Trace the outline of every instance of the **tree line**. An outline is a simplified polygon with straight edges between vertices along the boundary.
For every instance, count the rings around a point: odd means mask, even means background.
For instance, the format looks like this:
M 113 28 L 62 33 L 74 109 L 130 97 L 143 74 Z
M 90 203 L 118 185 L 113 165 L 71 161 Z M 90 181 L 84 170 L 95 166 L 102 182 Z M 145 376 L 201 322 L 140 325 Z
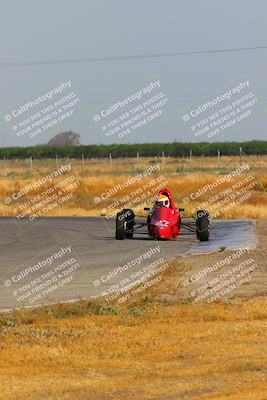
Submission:
M 177 142 L 169 143 L 149 143 L 127 144 L 95 145 L 63 146 L 53 147 L 55 146 L 42 145 L 31 147 L 10 147 L 0 148 L 0 158 L 22 158 L 31 157 L 36 159 L 60 157 L 77 158 L 106 158 L 111 154 L 112 158 L 127 157 L 135 157 L 139 155 L 141 157 L 155 157 L 160 156 L 185 157 L 190 155 L 195 156 L 217 156 L 219 150 L 221 155 L 239 155 L 240 151 L 248 155 L 263 155 L 267 154 L 267 141 L 254 140 L 245 142 L 218 142 L 210 143 L 206 142 L 198 143 L 181 143 Z

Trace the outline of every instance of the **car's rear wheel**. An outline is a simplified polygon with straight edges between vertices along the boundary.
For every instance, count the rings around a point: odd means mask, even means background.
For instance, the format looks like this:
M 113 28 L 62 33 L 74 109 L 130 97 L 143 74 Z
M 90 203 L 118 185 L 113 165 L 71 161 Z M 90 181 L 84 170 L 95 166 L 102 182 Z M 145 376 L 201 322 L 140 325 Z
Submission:
M 209 239 L 210 223 L 210 219 L 209 212 L 206 210 L 199 210 L 198 212 L 197 210 L 196 221 L 196 234 L 197 238 L 201 241 L 208 241 Z

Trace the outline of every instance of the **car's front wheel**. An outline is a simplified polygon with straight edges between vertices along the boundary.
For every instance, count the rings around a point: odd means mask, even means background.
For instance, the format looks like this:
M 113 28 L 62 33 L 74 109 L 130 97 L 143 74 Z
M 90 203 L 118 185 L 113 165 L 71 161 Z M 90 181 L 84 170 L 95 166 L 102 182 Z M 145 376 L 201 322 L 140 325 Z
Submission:
M 121 212 L 117 213 L 116 220 L 116 235 L 115 235 L 117 240 L 122 240 L 126 238 L 133 238 L 134 227 L 135 223 L 135 216 L 134 212 L 130 209 L 123 209 Z
M 122 215 L 122 213 L 117 213 L 116 220 L 116 232 L 115 234 L 116 240 L 124 240 L 125 236 L 125 224 L 124 219 Z
M 210 219 L 209 212 L 206 210 L 199 210 L 198 212 L 197 210 L 196 221 L 196 234 L 197 238 L 201 241 L 208 241 L 209 239 L 210 223 Z

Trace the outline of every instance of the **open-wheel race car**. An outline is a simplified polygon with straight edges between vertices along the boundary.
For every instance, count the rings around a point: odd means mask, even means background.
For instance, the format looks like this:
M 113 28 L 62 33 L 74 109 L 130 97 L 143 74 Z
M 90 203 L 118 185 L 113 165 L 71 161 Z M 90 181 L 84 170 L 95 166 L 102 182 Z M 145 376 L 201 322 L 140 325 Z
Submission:
M 176 207 L 171 191 L 167 188 L 163 188 L 159 193 L 156 201 L 152 208 L 145 208 L 143 209 L 149 211 L 147 218 L 145 220 L 140 222 L 135 220 L 136 216 L 133 210 L 129 209 L 124 209 L 116 214 L 116 234 L 115 236 L 117 240 L 122 240 L 126 238 L 132 239 L 134 232 L 142 233 L 150 236 L 151 238 L 159 240 L 170 240 L 178 237 L 182 228 L 195 233 L 197 237 L 200 241 L 209 241 L 210 221 L 209 211 L 205 210 L 200 210 L 196 212 L 196 215 L 193 221 L 182 222 L 181 213 L 185 209 Z M 145 226 L 147 227 L 147 232 L 142 232 L 139 230 Z

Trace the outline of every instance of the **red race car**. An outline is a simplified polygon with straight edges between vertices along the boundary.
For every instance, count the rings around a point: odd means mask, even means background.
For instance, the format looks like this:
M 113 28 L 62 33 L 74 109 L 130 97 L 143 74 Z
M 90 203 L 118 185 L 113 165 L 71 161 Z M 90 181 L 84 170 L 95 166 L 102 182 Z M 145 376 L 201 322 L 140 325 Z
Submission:
M 171 191 L 167 188 L 163 188 L 158 194 L 156 202 L 152 208 L 144 208 L 149 211 L 149 213 L 145 221 L 136 222 L 135 218 L 136 216 L 132 209 L 123 209 L 121 212 L 117 213 L 116 220 L 116 234 L 115 236 L 117 240 L 122 240 L 126 238 L 133 238 L 133 234 L 138 230 L 138 233 L 149 234 L 153 239 L 162 240 L 170 240 L 178 237 L 180 233 L 181 227 L 196 233 L 197 238 L 201 241 L 206 241 L 209 239 L 210 223 L 210 218 L 207 210 L 198 210 L 194 221 L 182 222 L 180 211 L 184 211 L 184 209 L 176 207 Z M 147 232 L 140 232 L 139 229 L 147 225 Z

